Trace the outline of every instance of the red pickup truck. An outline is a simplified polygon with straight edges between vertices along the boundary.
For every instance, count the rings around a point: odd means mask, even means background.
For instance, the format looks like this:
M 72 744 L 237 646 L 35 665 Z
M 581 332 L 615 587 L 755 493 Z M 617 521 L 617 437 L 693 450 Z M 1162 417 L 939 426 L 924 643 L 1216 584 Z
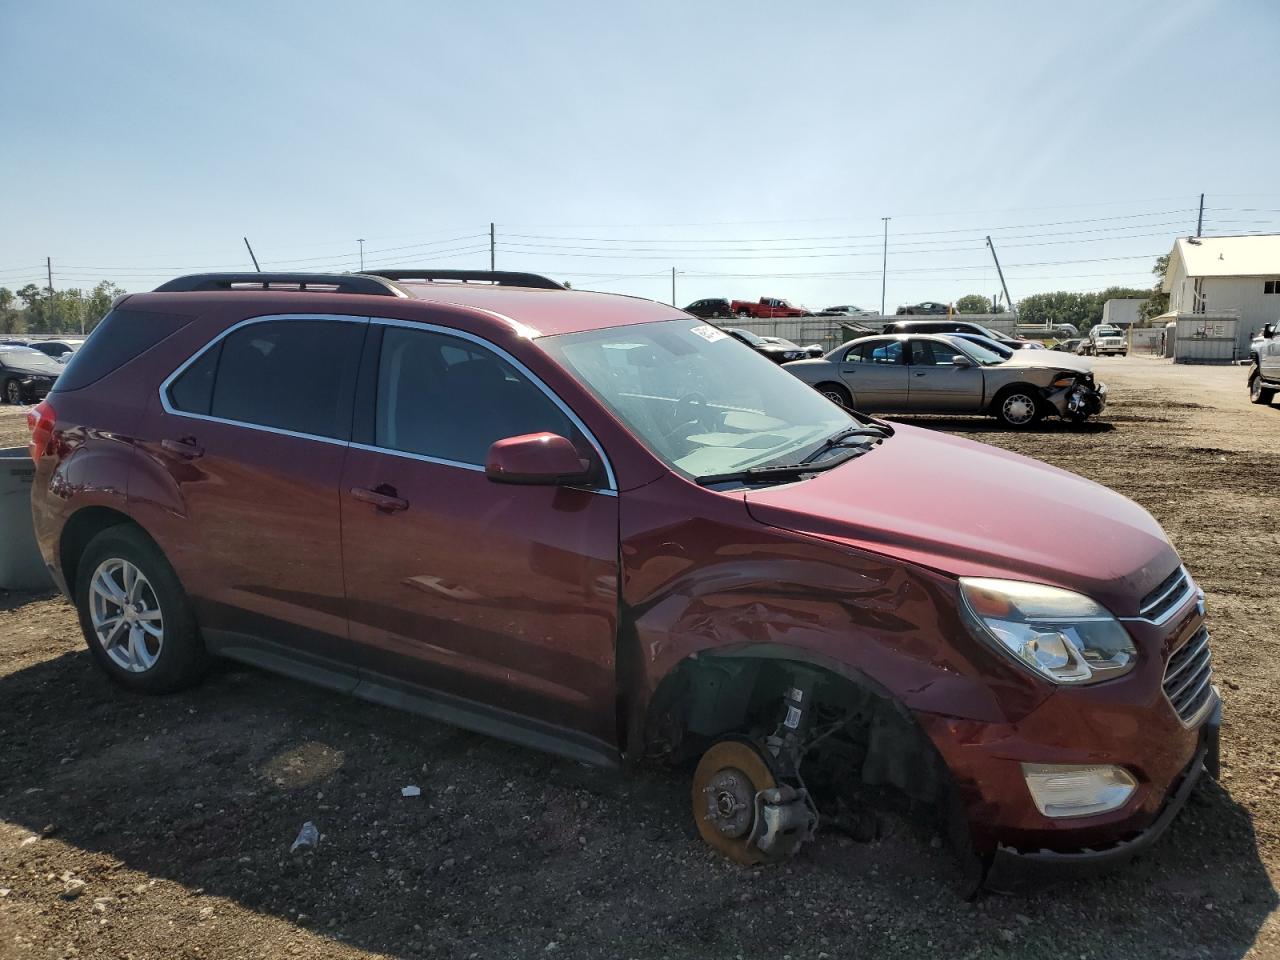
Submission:
M 743 317 L 773 318 L 778 317 L 798 317 L 811 315 L 810 311 L 802 307 L 797 307 L 782 299 L 763 297 L 757 302 L 735 300 L 731 301 L 731 309 L 736 316 Z

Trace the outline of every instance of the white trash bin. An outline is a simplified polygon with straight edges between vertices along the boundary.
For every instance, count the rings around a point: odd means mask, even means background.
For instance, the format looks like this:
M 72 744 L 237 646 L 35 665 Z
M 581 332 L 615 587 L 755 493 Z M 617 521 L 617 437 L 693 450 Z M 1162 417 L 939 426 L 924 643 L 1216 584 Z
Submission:
M 0 449 L 0 589 L 15 590 L 42 590 L 51 588 L 54 584 L 43 562 L 34 537 L 31 508 L 31 490 L 35 468 L 25 447 Z

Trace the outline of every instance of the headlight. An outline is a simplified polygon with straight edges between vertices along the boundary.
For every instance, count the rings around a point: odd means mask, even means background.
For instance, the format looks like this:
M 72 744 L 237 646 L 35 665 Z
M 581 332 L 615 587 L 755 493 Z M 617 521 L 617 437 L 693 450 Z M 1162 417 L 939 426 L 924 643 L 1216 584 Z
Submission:
M 1136 660 L 1136 650 L 1126 629 L 1102 606 L 1086 596 L 1055 587 L 1025 582 L 982 578 L 960 578 L 961 595 L 983 638 L 1043 677 L 1059 684 L 1086 684 L 1111 679 L 1129 672 Z

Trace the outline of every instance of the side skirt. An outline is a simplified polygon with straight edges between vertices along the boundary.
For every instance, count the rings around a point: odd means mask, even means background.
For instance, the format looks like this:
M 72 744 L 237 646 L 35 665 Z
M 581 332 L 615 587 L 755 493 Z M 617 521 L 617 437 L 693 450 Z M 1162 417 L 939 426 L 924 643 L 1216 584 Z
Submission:
M 454 726 L 585 763 L 612 769 L 620 768 L 619 752 L 607 742 L 577 731 L 539 721 L 517 713 L 392 678 L 359 670 L 356 666 L 309 656 L 282 645 L 245 634 L 205 629 L 203 635 L 209 652 L 324 688 L 353 695 L 368 701 L 419 715 Z

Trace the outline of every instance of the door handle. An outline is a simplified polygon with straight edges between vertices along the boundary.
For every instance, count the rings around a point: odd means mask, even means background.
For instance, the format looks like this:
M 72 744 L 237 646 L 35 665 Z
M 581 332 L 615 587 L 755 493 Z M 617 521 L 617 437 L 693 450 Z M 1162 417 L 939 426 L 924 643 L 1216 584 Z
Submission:
M 921 371 L 923 372 L 915 372 L 913 375 L 917 377 L 921 377 L 926 376 L 926 372 Z
M 194 437 L 185 437 L 178 439 L 163 439 L 160 445 L 163 450 L 191 459 L 202 456 L 204 451 L 202 447 L 198 445 Z
M 374 489 L 355 487 L 350 489 L 351 496 L 356 500 L 373 505 L 380 511 L 388 513 L 406 510 L 409 505 L 408 501 L 398 496 L 395 488 L 384 484 Z

